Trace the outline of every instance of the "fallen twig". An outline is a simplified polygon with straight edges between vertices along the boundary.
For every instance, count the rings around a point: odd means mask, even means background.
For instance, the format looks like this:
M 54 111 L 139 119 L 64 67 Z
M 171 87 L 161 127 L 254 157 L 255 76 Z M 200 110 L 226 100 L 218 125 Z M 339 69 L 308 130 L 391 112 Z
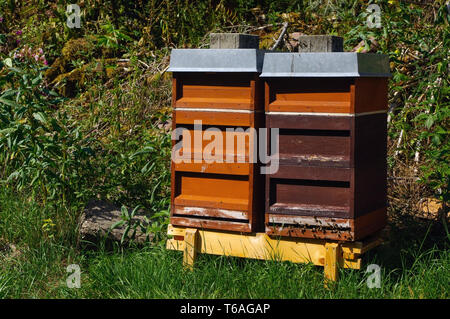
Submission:
M 162 75 L 168 70 L 169 66 L 168 64 L 160 73 Z
M 138 59 L 137 61 L 148 69 L 150 66 L 144 62 Z M 116 61 L 121 62 L 128 62 L 126 63 L 130 62 L 130 59 L 119 59 Z
M 284 22 L 283 25 L 282 31 L 281 31 L 280 35 L 274 45 L 273 45 L 271 49 L 272 51 L 276 48 L 277 48 L 285 34 L 288 26 L 288 22 Z
M 394 154 L 394 156 L 397 156 L 399 152 L 400 145 L 402 140 L 404 130 L 402 129 L 400 133 L 399 137 L 397 141 L 396 150 Z

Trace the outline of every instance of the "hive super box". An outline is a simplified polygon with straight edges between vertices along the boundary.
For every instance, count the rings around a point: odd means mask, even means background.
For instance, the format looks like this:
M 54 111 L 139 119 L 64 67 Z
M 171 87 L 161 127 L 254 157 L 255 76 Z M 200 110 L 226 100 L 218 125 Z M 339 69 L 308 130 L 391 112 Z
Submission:
M 173 129 L 185 129 L 180 154 L 187 158 L 186 162 L 172 163 L 171 225 L 244 232 L 263 231 L 264 215 L 264 179 L 259 174 L 258 165 L 249 160 L 250 150 L 254 149 L 254 141 L 248 129 L 264 126 L 264 95 L 262 81 L 259 77 L 262 67 L 263 53 L 256 49 L 181 49 L 172 51 L 169 71 L 173 72 Z M 209 135 L 196 145 L 194 141 L 195 134 L 206 134 L 212 130 L 218 131 L 223 141 L 223 148 L 219 150 L 215 149 L 210 154 L 221 157 L 223 162 L 212 162 L 211 158 L 200 159 L 206 148 L 213 138 Z M 225 135 L 227 129 L 242 129 L 231 135 Z M 201 121 L 201 130 L 194 131 L 195 121 Z M 244 143 L 239 145 L 241 138 Z M 199 160 L 194 162 L 196 156 Z

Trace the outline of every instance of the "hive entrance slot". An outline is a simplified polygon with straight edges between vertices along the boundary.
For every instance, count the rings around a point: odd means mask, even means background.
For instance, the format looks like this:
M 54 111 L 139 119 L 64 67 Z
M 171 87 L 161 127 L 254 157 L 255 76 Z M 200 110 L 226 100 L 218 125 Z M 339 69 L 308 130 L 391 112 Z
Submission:
M 298 136 L 296 135 L 309 136 L 328 136 L 333 137 L 331 136 L 342 137 L 349 137 L 350 135 L 350 131 L 348 130 L 330 130 L 308 129 L 286 129 L 280 128 L 280 134 L 283 135 Z

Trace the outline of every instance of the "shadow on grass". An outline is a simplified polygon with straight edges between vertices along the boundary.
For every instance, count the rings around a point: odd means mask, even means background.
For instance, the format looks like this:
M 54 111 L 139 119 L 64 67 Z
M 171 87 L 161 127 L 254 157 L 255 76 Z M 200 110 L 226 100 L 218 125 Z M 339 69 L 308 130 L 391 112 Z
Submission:
M 384 244 L 377 248 L 368 252 L 365 256 L 365 260 L 372 260 L 387 270 L 404 269 L 411 269 L 419 258 L 425 254 L 430 258 L 438 257 L 441 252 L 450 249 L 450 238 L 447 225 L 448 221 L 444 218 L 440 219 L 429 219 L 419 218 L 409 215 L 397 215 L 389 221 L 388 227 L 389 231 L 388 238 L 385 238 Z

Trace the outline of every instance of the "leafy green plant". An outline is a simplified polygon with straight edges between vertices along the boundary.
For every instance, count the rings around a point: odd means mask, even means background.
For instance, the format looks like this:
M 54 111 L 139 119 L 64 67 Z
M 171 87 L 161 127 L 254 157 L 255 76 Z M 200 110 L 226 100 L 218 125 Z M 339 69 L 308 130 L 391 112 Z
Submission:
M 43 71 L 47 68 L 25 56 L 25 60 L 7 58 L 0 63 L 0 86 L 2 90 L 0 94 L 0 147 L 1 177 L 19 190 L 31 188 L 39 198 L 44 200 L 56 198 L 66 201 L 68 196 L 79 195 L 80 187 L 88 178 L 84 169 L 89 166 L 89 158 L 93 153 L 77 126 L 66 113 L 57 111 L 57 107 L 63 100 L 53 91 L 47 89 L 43 84 Z
M 111 230 L 120 227 L 125 227 L 121 238 L 120 243 L 123 244 L 126 240 L 133 242 L 135 239 L 138 231 L 146 235 L 148 240 L 152 236 L 152 241 L 160 245 L 165 243 L 166 236 L 164 235 L 167 230 L 169 213 L 169 210 L 163 210 L 148 217 L 143 215 L 143 218 L 135 218 L 137 213 L 141 208 L 141 206 L 136 206 L 130 213 L 127 207 L 123 205 L 121 208 L 121 220 L 118 221 L 111 226 Z
M 118 227 L 125 226 L 125 228 L 121 238 L 120 243 L 123 244 L 126 239 L 134 240 L 138 227 L 143 232 L 145 232 L 145 228 L 139 221 L 134 219 L 136 213 L 141 206 L 136 206 L 130 213 L 126 206 L 121 206 L 121 220 L 118 221 L 111 226 L 111 229 L 114 229 Z
M 98 45 L 103 47 L 117 51 L 124 48 L 124 43 L 127 42 L 132 41 L 132 38 L 125 34 L 122 29 L 116 29 L 112 23 L 108 23 L 101 26 L 101 28 L 105 33 L 97 36 L 97 41 Z

